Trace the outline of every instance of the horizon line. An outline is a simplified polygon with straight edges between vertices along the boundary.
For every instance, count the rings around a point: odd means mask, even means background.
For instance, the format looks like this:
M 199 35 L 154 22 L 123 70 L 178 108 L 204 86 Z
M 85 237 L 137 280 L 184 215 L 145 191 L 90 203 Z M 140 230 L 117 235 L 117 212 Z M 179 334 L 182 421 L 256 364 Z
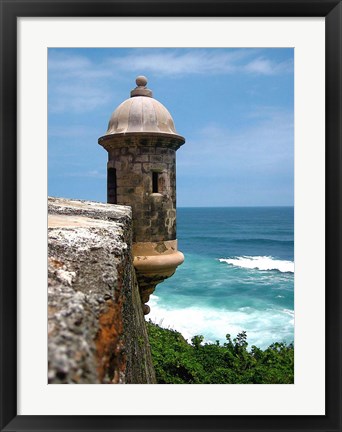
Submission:
M 226 205 L 222 206 L 218 205 L 208 206 L 188 206 L 180 205 L 182 206 L 177 206 L 178 210 L 180 208 L 287 208 L 291 207 L 294 208 L 294 205 L 245 205 Z

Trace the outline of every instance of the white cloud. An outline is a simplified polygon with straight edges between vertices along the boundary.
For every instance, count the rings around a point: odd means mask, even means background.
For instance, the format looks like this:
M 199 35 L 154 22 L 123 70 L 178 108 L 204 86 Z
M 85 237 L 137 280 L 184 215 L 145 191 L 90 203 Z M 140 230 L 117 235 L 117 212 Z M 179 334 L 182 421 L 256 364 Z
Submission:
M 288 61 L 284 62 L 276 63 L 264 58 L 258 58 L 246 64 L 244 68 L 243 68 L 245 72 L 250 73 L 254 73 L 262 75 L 274 75 L 293 71 L 293 63 Z
M 284 62 L 276 62 L 265 57 L 267 50 L 251 49 L 236 49 L 232 50 L 210 49 L 188 49 L 138 49 L 131 50 L 129 54 L 116 57 L 108 55 L 101 60 L 93 60 L 81 54 L 68 54 L 66 50 L 61 51 L 55 50 L 49 52 L 48 70 L 49 74 L 49 108 L 51 113 L 70 112 L 82 113 L 93 111 L 100 107 L 105 106 L 115 96 L 112 91 L 108 91 L 114 79 L 124 76 L 128 71 L 140 73 L 144 71 L 157 74 L 161 76 L 186 76 L 204 74 L 210 75 L 239 73 L 259 75 L 271 75 L 287 73 L 293 70 L 292 61 Z M 264 57 L 259 56 L 261 51 Z
M 108 103 L 112 95 L 109 95 L 105 83 L 113 74 L 112 70 L 108 69 L 84 56 L 78 55 L 69 55 L 64 52 L 60 53 L 54 49 L 49 55 L 48 69 L 49 89 L 49 109 L 51 113 L 72 112 L 82 113 L 92 111 Z
M 72 177 L 91 178 L 106 178 L 106 173 L 104 170 L 100 171 L 96 170 L 89 170 L 91 171 L 78 172 L 74 172 L 64 173 L 63 176 L 68 177 Z
M 175 51 L 148 53 L 146 54 L 142 52 L 111 60 L 112 64 L 121 69 L 135 71 L 144 70 L 164 75 L 183 75 L 222 72 L 232 72 L 235 68 L 235 61 L 240 55 L 236 53 L 217 53 L 199 50 L 201 51 L 181 52 Z
M 65 53 L 60 53 L 53 51 L 49 56 L 48 69 L 49 67 L 49 73 L 56 76 L 62 76 L 63 79 L 67 78 L 88 79 L 98 79 L 112 76 L 112 71 L 103 67 L 102 65 L 92 61 L 87 57 L 79 55 L 69 55 Z
M 271 75 L 289 72 L 291 69 L 291 63 L 285 62 L 278 63 L 264 58 L 251 59 L 259 50 L 244 49 L 231 51 L 195 49 L 191 51 L 182 50 L 158 51 L 137 51 L 134 53 L 123 57 L 111 59 L 111 64 L 117 68 L 124 70 L 134 71 L 138 72 L 142 70 L 162 75 L 169 75 L 212 74 L 251 73 L 261 75 Z
M 71 82 L 52 85 L 52 88 L 49 94 L 51 101 L 49 101 L 49 109 L 53 112 L 57 113 L 66 111 L 79 112 L 79 113 L 92 111 L 99 107 L 106 105 L 110 101 L 111 97 L 105 89 L 98 82 L 98 86 L 93 82 L 90 83 L 83 80 L 83 82 Z

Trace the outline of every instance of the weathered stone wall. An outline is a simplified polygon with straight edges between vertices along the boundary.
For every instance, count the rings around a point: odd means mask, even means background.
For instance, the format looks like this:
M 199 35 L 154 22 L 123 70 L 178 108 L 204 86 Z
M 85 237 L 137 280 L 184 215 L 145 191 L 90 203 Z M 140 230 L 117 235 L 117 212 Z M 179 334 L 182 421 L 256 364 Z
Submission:
M 171 240 L 176 240 L 176 149 L 180 145 L 174 138 L 170 137 L 141 134 L 136 136 L 132 135 L 123 137 L 114 136 L 106 137 L 102 144 L 108 149 L 109 159 L 107 167 L 116 169 L 117 204 L 132 206 L 134 226 L 133 241 L 137 242 Z M 157 173 L 158 193 L 153 193 L 153 173 Z
M 75 201 L 53 198 L 49 198 L 48 261 L 48 329 L 49 383 L 155 383 L 155 377 L 138 287 L 133 266 L 131 253 L 132 231 L 131 211 L 128 207 L 82 201 Z

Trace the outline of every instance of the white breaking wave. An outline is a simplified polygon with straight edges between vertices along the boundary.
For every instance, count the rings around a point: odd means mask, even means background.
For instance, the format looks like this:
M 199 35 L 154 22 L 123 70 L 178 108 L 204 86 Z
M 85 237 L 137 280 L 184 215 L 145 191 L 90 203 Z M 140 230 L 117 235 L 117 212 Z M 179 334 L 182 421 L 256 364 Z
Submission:
M 260 311 L 250 307 L 243 307 L 236 310 L 218 309 L 211 307 L 207 307 L 201 308 L 196 306 L 173 309 L 166 308 L 159 305 L 159 297 L 155 295 L 151 295 L 149 303 L 151 310 L 150 314 L 146 316 L 147 321 L 149 319 L 162 327 L 179 331 L 189 342 L 194 335 L 203 335 L 206 342 L 214 343 L 217 339 L 223 344 L 226 340 L 225 335 L 229 332 L 233 338 L 243 330 L 247 330 L 247 339 L 250 348 L 253 344 L 264 349 L 274 342 L 280 342 L 284 340 L 289 343 L 293 341 L 294 317 L 294 311 L 286 309 L 268 309 Z
M 276 260 L 269 256 L 243 256 L 241 257 L 225 259 L 219 259 L 220 262 L 225 262 L 228 264 L 238 267 L 250 269 L 267 270 L 276 270 L 282 272 L 289 272 L 294 273 L 294 262 L 290 261 L 282 260 Z

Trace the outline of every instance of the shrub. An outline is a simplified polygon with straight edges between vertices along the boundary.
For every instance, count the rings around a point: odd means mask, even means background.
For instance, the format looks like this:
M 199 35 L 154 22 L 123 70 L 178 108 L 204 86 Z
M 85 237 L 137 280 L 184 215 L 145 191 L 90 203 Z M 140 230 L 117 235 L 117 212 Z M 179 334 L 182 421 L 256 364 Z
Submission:
M 230 334 L 226 334 L 226 342 L 221 346 L 218 340 L 214 343 L 203 343 L 204 338 L 200 335 L 194 336 L 189 344 L 180 333 L 174 330 L 165 329 L 149 321 L 147 325 L 153 360 L 158 383 L 169 384 L 272 384 L 290 384 L 294 382 L 294 344 L 274 343 L 265 350 L 253 346 L 248 351 L 247 333 L 244 331 L 240 333 L 232 340 Z

